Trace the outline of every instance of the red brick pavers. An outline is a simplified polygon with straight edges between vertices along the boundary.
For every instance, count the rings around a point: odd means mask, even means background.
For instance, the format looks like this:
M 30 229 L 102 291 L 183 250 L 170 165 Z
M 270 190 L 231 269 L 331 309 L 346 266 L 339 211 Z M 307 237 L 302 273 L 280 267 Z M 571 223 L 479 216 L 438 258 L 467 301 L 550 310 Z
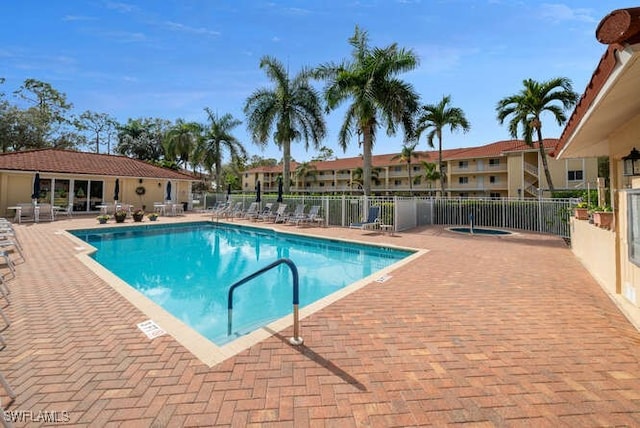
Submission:
M 426 228 L 388 236 L 340 228 L 311 228 L 281 227 L 287 230 L 430 249 L 428 253 L 392 272 L 389 281 L 371 284 L 301 321 L 301 333 L 306 343 L 298 349 L 287 344 L 290 328 L 209 369 L 169 335 L 149 341 L 135 326 L 147 318 L 75 258 L 75 242 L 55 232 L 72 224 L 95 225 L 95 219 L 75 219 L 46 224 L 16 226 L 28 260 L 17 265 L 17 278 L 10 281 L 12 304 L 3 307 L 13 324 L 2 332 L 8 344 L 0 353 L 0 370 L 15 388 L 18 398 L 7 407 L 12 412 L 30 412 L 33 419 L 55 410 L 73 426 L 281 426 L 389 427 L 460 425 L 483 426 L 640 426 L 640 336 L 559 238 L 526 234 L 505 238 L 456 235 L 440 228 Z M 0 398 L 6 407 L 8 397 L 2 390 Z

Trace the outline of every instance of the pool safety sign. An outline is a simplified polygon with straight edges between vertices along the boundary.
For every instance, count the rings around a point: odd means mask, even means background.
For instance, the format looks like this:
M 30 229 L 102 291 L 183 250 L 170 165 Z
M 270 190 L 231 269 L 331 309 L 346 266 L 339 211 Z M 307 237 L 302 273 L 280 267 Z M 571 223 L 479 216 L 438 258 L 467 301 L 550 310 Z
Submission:
M 148 320 L 141 323 L 137 324 L 137 326 L 149 339 L 153 339 L 160 336 L 161 336 L 167 333 L 159 327 L 153 320 Z

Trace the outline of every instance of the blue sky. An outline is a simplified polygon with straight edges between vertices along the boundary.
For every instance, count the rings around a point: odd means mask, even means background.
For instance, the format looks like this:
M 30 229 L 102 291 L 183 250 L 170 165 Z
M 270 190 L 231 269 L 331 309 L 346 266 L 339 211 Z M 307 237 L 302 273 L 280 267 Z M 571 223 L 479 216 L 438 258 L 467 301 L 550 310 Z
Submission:
M 385 46 L 394 42 L 415 52 L 421 61 L 418 69 L 400 76 L 415 86 L 423 104 L 438 102 L 444 95 L 451 95 L 454 105 L 463 109 L 472 125 L 469 133 L 444 134 L 444 148 L 478 146 L 509 138 L 508 131 L 496 121 L 495 105 L 499 99 L 519 91 L 525 78 L 544 80 L 560 76 L 570 78 L 581 95 L 606 47 L 595 40 L 595 29 L 602 18 L 612 10 L 630 6 L 628 2 L 609 0 L 546 2 L 506 0 L 343 0 L 232 1 L 210 0 L 149 0 L 128 2 L 96 0 L 4 2 L 0 30 L 0 76 L 7 79 L 0 91 L 10 94 L 29 77 L 44 81 L 66 94 L 77 115 L 86 110 L 108 113 L 123 123 L 129 118 L 150 117 L 206 122 L 204 107 L 244 120 L 243 104 L 253 90 L 271 85 L 258 63 L 263 55 L 276 56 L 295 74 L 302 67 L 349 58 L 351 51 L 348 41 L 356 24 L 369 33 L 371 46 Z M 355 139 L 345 154 L 335 141 L 342 119 L 342 110 L 327 115 L 328 135 L 323 145 L 332 148 L 339 157 L 359 155 Z M 252 154 L 280 159 L 281 152 L 273 143 L 263 150 L 252 143 L 244 123 L 234 133 Z M 398 152 L 402 145 L 402 134 L 391 138 L 381 131 L 374 147 L 374 154 Z M 302 143 L 292 144 L 292 156 L 300 162 L 315 156 L 316 150 L 305 151 Z M 543 121 L 543 136 L 558 137 L 562 130 L 550 120 Z M 423 138 L 418 148 L 428 149 Z

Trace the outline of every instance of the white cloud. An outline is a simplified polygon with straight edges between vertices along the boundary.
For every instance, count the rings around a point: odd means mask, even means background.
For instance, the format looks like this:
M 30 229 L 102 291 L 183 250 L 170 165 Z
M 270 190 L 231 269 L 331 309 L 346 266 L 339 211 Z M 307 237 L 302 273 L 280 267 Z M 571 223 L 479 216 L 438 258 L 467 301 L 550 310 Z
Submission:
M 110 1 L 105 3 L 105 6 L 110 9 L 118 11 L 124 13 L 129 13 L 135 11 L 137 7 L 131 4 L 119 2 L 112 2 Z
M 174 31 L 179 31 L 194 34 L 202 35 L 206 35 L 216 37 L 220 35 L 220 32 L 201 27 L 193 27 L 189 26 L 179 23 L 171 21 L 166 21 L 163 25 L 167 28 Z
M 556 23 L 566 21 L 575 21 L 593 23 L 597 21 L 592 15 L 593 11 L 585 8 L 572 8 L 564 4 L 555 4 L 545 3 L 540 6 L 539 14 L 542 19 Z
M 93 21 L 97 20 L 97 18 L 88 16 L 76 15 L 67 15 L 62 18 L 63 21 L 68 21 L 66 22 L 73 21 Z

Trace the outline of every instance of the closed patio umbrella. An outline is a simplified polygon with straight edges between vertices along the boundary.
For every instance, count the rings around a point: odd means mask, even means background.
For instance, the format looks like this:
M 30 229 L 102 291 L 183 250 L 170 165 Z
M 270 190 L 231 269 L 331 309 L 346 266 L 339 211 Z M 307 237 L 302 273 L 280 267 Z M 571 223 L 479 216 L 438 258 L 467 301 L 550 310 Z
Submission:
M 114 196 L 114 201 L 116 201 L 116 203 L 119 199 L 119 181 L 118 177 L 115 181 Z
M 261 202 L 261 185 L 259 180 L 258 179 L 256 186 L 256 202 Z
M 230 201 L 231 193 L 231 183 L 228 183 L 227 192 L 226 201 L 228 202 Z
M 172 182 L 168 181 L 166 187 L 166 200 L 169 201 L 171 200 L 171 183 Z
M 282 203 L 283 201 L 283 184 L 282 179 L 280 176 L 278 179 L 278 188 L 277 201 L 278 203 Z
M 32 199 L 36 202 L 40 194 L 40 175 L 37 171 L 34 178 Z

